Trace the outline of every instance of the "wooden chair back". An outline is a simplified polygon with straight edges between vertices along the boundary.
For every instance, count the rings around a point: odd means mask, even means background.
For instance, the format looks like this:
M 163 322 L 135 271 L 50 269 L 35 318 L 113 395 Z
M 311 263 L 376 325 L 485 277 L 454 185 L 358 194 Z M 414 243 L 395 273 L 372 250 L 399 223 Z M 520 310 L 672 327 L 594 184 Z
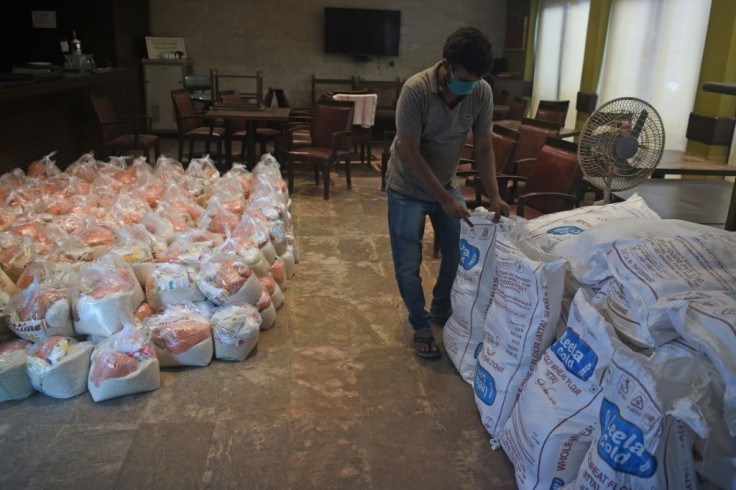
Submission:
M 332 147 L 332 134 L 339 131 L 351 131 L 353 126 L 354 102 L 338 101 L 330 100 L 332 101 L 321 101 L 315 104 L 315 114 L 311 131 L 312 147 Z M 347 151 L 352 149 L 350 142 L 338 145 L 338 149 Z
M 537 159 L 530 171 L 525 186 L 524 193 L 551 192 L 577 195 L 582 184 L 582 172 L 578 163 L 577 147 L 575 143 L 554 138 L 548 138 L 538 154 Z M 540 197 L 528 205 L 543 214 L 558 212 L 570 208 L 569 203 L 553 197 Z
M 560 124 L 541 121 L 533 119 L 523 118 L 519 128 L 519 138 L 516 150 L 514 156 L 514 160 L 519 160 L 529 158 L 535 158 L 545 143 L 548 137 L 558 138 L 561 126 Z M 523 175 L 524 171 L 519 173 Z
M 520 97 L 514 97 L 509 104 L 509 108 L 507 112 L 504 117 L 504 119 L 515 120 L 522 120 L 525 115 L 527 107 L 527 99 Z
M 122 135 L 123 132 L 121 127 L 112 123 L 118 120 L 115 112 L 110 100 L 106 97 L 94 94 L 90 94 L 90 98 L 92 102 L 99 124 L 99 134 L 101 142 L 104 144 Z
M 552 122 L 564 125 L 568 110 L 570 101 L 569 100 L 559 101 L 540 100 L 535 118 L 538 120 Z

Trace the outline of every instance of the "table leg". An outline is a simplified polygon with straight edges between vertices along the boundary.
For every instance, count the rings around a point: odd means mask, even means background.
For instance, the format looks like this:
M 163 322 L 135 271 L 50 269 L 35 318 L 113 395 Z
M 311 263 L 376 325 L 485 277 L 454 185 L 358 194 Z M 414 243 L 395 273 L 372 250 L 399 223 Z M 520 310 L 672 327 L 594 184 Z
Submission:
M 224 120 L 225 130 L 225 162 L 228 169 L 232 167 L 232 137 L 233 133 L 232 128 L 232 122 L 229 118 Z
M 256 120 L 247 120 L 247 163 L 246 168 L 251 171 L 256 165 Z

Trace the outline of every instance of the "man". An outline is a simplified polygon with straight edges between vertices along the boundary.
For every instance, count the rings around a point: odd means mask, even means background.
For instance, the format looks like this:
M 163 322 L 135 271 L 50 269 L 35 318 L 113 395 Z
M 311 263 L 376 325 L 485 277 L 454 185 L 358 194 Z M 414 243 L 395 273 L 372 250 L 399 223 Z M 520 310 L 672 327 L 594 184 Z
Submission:
M 415 351 L 421 358 L 438 359 L 441 354 L 431 332 L 430 321 L 443 325 L 451 313 L 450 293 L 460 258 L 459 244 L 460 219 L 470 216 L 454 176 L 468 131 L 473 130 L 476 166 L 497 217 L 508 214 L 508 205 L 499 197 L 491 139 L 493 105 L 491 87 L 481 78 L 492 66 L 491 45 L 487 38 L 475 28 L 461 28 L 449 36 L 445 44 L 441 61 L 407 80 L 398 99 L 396 114 L 397 135 L 393 143 L 387 176 L 388 196 L 388 222 L 396 279 L 414 331 Z M 434 287 L 430 311 L 426 311 L 420 271 L 423 235 L 426 216 L 430 217 L 442 255 L 440 270 Z

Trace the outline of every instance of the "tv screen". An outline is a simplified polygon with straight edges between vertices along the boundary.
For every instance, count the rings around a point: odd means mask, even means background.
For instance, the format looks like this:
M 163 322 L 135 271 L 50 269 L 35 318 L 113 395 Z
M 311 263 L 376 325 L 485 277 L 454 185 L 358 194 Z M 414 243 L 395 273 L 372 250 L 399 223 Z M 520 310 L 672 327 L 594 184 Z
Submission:
M 392 10 L 360 9 L 325 7 L 325 21 L 324 52 L 334 54 L 371 55 L 397 56 L 399 52 L 399 40 L 401 12 Z

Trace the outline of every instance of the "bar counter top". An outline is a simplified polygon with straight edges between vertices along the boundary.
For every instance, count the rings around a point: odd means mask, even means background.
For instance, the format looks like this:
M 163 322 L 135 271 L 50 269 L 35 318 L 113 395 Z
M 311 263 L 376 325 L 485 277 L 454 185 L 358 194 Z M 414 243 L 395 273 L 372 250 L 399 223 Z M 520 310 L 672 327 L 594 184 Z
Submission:
M 20 76 L 15 80 L 7 80 L 14 77 L 8 73 L 0 74 L 0 103 L 20 100 L 25 98 L 38 97 L 62 92 L 92 88 L 99 85 L 136 77 L 136 72 L 130 69 L 113 69 L 105 72 L 89 72 L 85 73 L 65 72 L 57 76 L 37 76 L 23 81 Z

